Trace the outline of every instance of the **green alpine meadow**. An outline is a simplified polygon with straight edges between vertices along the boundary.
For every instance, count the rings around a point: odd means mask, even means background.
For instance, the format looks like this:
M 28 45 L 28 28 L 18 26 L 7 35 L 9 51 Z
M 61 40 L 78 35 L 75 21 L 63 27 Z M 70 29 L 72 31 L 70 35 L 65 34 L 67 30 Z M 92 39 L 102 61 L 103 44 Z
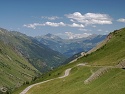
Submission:
M 124 81 L 125 75 L 125 47 L 125 28 L 123 28 L 119 30 L 115 30 L 115 31 L 110 33 L 104 41 L 97 45 L 97 47 L 93 48 L 94 50 L 90 52 L 92 53 L 87 53 L 82 56 L 79 57 L 75 62 L 71 62 L 56 69 L 50 72 L 45 74 L 40 78 L 35 82 L 37 83 L 44 81 L 46 81 L 48 82 L 45 82 L 34 86 L 25 93 L 28 94 L 77 94 L 75 93 L 82 94 L 124 94 L 125 92 L 124 87 L 125 89 L 125 79 Z M 66 69 L 69 69 L 67 68 L 71 68 L 69 75 L 63 78 L 57 78 L 63 76 Z M 19 94 L 15 92 L 14 94 Z M 51 81 L 53 78 L 54 80 Z M 50 81 L 48 81 L 46 80 L 50 80 Z
M 0 0 L 0 94 L 125 94 L 125 0 L 61 0 Z

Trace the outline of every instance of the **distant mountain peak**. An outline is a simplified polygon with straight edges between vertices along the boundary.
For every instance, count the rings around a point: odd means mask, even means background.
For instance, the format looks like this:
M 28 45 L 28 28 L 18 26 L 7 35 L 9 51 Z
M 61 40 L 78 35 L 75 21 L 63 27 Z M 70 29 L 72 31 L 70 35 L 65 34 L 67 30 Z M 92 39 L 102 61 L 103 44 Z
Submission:
M 58 40 L 58 41 L 63 39 L 61 38 L 60 37 L 50 33 L 47 34 L 43 36 L 38 36 L 35 38 L 40 39 L 38 38 L 42 39 L 41 38 L 49 40 Z
M 54 36 L 50 33 L 49 33 L 43 36 L 49 37 Z
M 43 37 L 52 38 L 53 39 L 59 37 L 57 36 L 56 36 L 50 33 L 47 34 Z

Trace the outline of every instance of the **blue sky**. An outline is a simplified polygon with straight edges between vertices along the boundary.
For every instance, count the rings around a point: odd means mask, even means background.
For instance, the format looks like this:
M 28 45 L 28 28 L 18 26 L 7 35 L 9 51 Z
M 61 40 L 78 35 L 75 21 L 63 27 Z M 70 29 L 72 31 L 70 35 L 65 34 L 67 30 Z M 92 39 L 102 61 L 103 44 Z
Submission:
M 21 32 L 30 36 L 33 36 L 44 35 L 48 33 L 51 33 L 62 37 L 65 38 L 84 37 L 93 34 L 107 34 L 112 31 L 118 29 L 125 27 L 125 0 L 1 0 L 0 3 L 0 27 L 5 28 L 9 30 L 13 30 Z

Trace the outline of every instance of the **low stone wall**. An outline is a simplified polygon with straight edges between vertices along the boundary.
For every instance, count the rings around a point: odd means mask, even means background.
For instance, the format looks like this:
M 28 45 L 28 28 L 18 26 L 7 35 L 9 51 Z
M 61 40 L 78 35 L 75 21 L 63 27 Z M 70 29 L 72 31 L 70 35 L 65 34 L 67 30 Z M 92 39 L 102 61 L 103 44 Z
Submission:
M 103 67 L 99 69 L 95 72 L 87 79 L 84 81 L 84 84 L 87 84 L 98 78 L 104 74 L 106 71 L 107 73 L 110 68 L 111 70 L 111 67 Z

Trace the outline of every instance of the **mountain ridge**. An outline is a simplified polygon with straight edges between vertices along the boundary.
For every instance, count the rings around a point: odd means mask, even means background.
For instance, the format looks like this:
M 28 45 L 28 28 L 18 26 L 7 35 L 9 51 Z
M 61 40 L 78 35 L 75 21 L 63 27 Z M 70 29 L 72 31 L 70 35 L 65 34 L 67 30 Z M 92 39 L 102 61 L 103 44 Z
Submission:
M 106 38 L 106 35 L 96 35 L 94 34 L 90 36 L 85 38 L 73 39 L 63 39 L 55 35 L 49 34 L 48 34 L 44 36 L 35 37 L 36 39 L 45 45 L 54 50 L 59 52 L 68 57 L 70 57 L 76 54 L 84 51 L 85 52 L 93 48 L 94 47 L 100 42 Z
M 16 31 L 9 31 L 5 29 L 1 28 L 0 29 L 0 76 L 0 93 L 5 92 L 10 92 L 19 87 L 23 85 L 28 84 L 35 80 L 42 74 L 45 72 L 52 70 L 56 67 L 57 67 L 63 64 L 63 62 L 67 58 L 60 53 L 56 51 L 54 51 L 43 44 L 39 42 L 32 37 L 26 35 Z
M 23 56 L 33 65 L 38 69 L 41 71 L 44 71 L 44 68 L 48 70 L 49 69 L 50 71 L 51 67 L 53 67 L 58 66 L 67 58 L 63 56 L 63 55 L 58 52 L 52 50 L 43 44 L 39 42 L 33 38 L 19 32 L 13 31 L 9 31 L 5 29 L 0 29 L 1 31 L 0 36 L 0 40 L 4 42 L 4 43 L 9 45 L 13 47 L 13 49 L 17 50 L 17 52 L 18 52 Z
M 125 75 L 125 32 L 125 28 L 123 28 L 119 30 L 115 30 L 115 31 L 110 33 L 104 41 L 94 50 L 89 53 L 84 55 L 80 57 L 75 61 L 71 63 L 69 63 L 64 66 L 62 66 L 45 75 L 46 79 L 48 80 L 59 76 L 64 73 L 64 70 L 71 68 L 72 68 L 71 72 L 70 72 L 69 76 L 63 79 L 57 79 L 43 84 L 39 84 L 39 85 L 34 87 L 27 92 L 28 93 L 33 93 L 40 94 L 38 93 L 53 94 L 59 92 L 59 94 L 69 94 L 67 93 L 73 94 L 77 94 L 75 93 L 81 94 L 85 93 L 86 94 L 116 94 L 124 94 L 125 92 L 124 87 L 125 89 L 125 84 L 124 86 L 125 80 L 124 81 Z M 76 66 L 82 64 L 87 65 L 85 66 Z M 45 79 L 41 78 L 41 81 L 45 81 Z M 48 76 L 48 74 L 51 74 L 51 76 Z M 55 88 L 59 88 L 57 89 L 55 91 Z M 56 76 L 54 75 L 57 74 Z
M 33 66 L 23 57 L 22 57 L 19 52 L 18 54 L 16 50 L 12 48 L 12 46 L 6 44 L 1 41 L 0 42 L 0 76 L 1 74 L 0 79 L 0 92 L 2 91 L 6 92 L 10 92 L 11 90 L 15 90 L 14 89 L 19 87 L 24 84 L 31 82 L 32 80 L 42 74 Z

